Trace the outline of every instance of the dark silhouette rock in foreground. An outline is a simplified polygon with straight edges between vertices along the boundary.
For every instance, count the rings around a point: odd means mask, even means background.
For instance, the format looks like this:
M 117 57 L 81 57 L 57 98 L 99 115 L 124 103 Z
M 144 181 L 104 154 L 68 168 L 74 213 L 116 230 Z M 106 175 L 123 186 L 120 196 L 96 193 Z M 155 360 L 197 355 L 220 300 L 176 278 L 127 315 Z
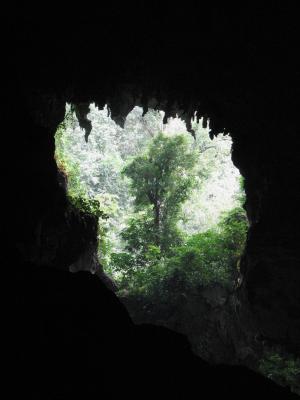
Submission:
M 148 325 L 134 326 L 122 304 L 96 277 L 86 272 L 81 272 L 74 274 L 47 268 L 32 268 L 28 265 L 18 274 L 16 324 L 15 329 L 18 333 L 15 345 L 18 354 L 16 366 L 19 378 L 16 388 L 20 397 L 39 399 L 93 399 L 100 398 L 109 399 L 126 398 L 149 399 L 173 399 L 216 398 L 220 396 L 229 395 L 233 398 L 253 399 L 253 396 L 264 395 L 273 398 L 297 398 L 287 390 L 243 367 L 212 366 L 194 356 L 185 337 L 164 328 Z
M 195 111 L 209 121 L 212 135 L 225 131 L 233 137 L 233 161 L 245 178 L 246 208 L 251 225 L 244 257 L 240 265 L 243 278 L 238 292 L 240 328 L 246 333 L 253 327 L 270 341 L 281 345 L 297 356 L 300 352 L 299 197 L 295 183 L 299 182 L 299 147 L 295 145 L 299 135 L 299 13 L 279 1 L 268 4 L 241 3 L 230 7 L 227 2 L 218 7 L 212 2 L 199 2 L 192 7 L 171 5 L 160 10 L 151 3 L 129 9 L 129 3 L 102 2 L 98 10 L 87 6 L 69 8 L 66 15 L 54 7 L 24 7 L 9 13 L 4 20 L 4 45 L 11 53 L 4 60 L 9 67 L 3 77 L 5 106 L 2 113 L 2 155 L 4 177 L 1 222 L 5 233 L 4 252 L 8 261 L 1 271 L 11 271 L 17 275 L 11 279 L 10 295 L 17 299 L 16 310 L 11 313 L 13 338 L 11 348 L 15 350 L 12 390 L 19 392 L 13 398 L 52 399 L 113 399 L 124 398 L 183 399 L 220 398 L 227 394 L 232 398 L 251 398 L 255 396 L 285 399 L 292 398 L 288 391 L 244 368 L 232 367 L 211 367 L 194 356 L 183 337 L 160 328 L 134 326 L 120 303 L 97 279 L 83 273 L 78 275 L 47 269 L 34 269 L 26 260 L 38 265 L 66 268 L 76 261 L 95 237 L 93 222 L 67 211 L 66 196 L 59 184 L 54 156 L 54 132 L 64 117 L 65 102 L 74 103 L 86 129 L 86 105 L 94 101 L 100 108 L 108 103 L 114 120 L 123 121 L 132 106 L 156 107 L 171 116 L 177 112 L 189 123 Z

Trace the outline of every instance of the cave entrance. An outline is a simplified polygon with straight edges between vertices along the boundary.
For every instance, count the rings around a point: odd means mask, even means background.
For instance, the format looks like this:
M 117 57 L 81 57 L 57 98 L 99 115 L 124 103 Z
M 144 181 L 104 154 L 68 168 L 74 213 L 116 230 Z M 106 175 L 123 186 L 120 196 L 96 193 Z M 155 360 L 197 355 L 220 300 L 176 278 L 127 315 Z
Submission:
M 208 303 L 224 304 L 227 295 L 236 283 L 239 273 L 237 264 L 243 249 L 247 228 L 246 216 L 242 207 L 244 195 L 241 176 L 231 161 L 231 136 L 221 134 L 211 140 L 208 127 L 203 129 L 202 120 L 191 120 L 192 134 L 188 132 L 184 121 L 177 117 L 164 121 L 164 112 L 151 109 L 144 115 L 141 108 L 135 107 L 128 115 L 123 127 L 119 126 L 111 119 L 108 106 L 101 110 L 91 103 L 88 117 L 92 124 L 92 130 L 87 141 L 71 107 L 67 106 L 65 119 L 56 133 L 56 158 L 59 169 L 66 174 L 68 197 L 74 206 L 92 214 L 98 219 L 98 257 L 100 265 L 116 282 L 118 295 L 126 304 L 136 320 L 163 324 L 174 329 L 186 331 L 183 315 L 190 297 L 206 293 Z

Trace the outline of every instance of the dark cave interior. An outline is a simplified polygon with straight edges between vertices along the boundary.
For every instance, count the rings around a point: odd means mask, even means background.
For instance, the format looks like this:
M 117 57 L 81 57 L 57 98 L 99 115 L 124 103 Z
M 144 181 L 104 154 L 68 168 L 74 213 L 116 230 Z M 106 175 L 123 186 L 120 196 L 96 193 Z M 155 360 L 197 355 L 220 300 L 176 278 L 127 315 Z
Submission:
M 66 102 L 75 104 L 77 116 L 88 136 L 90 127 L 87 118 L 88 104 L 109 105 L 113 119 L 121 124 L 135 105 L 158 108 L 170 116 L 181 115 L 188 123 L 195 109 L 200 116 L 210 119 L 211 135 L 229 131 L 233 140 L 233 161 L 245 178 L 246 208 L 250 224 L 246 249 L 241 262 L 242 281 L 236 292 L 239 337 L 245 340 L 259 336 L 269 343 L 276 344 L 299 356 L 300 344 L 299 195 L 296 188 L 299 181 L 298 122 L 299 76 L 298 43 L 299 37 L 298 14 L 279 0 L 271 5 L 229 7 L 201 4 L 179 8 L 158 6 L 155 2 L 133 7 L 113 5 L 89 11 L 70 10 L 66 14 L 53 10 L 14 10 L 14 17 L 8 17 L 5 34 L 9 41 L 8 72 L 6 76 L 3 148 L 13 149 L 13 160 L 5 160 L 5 185 L 8 195 L 4 216 L 6 269 L 12 272 L 10 295 L 14 297 L 13 348 L 17 351 L 14 376 L 18 376 L 17 392 L 33 399 L 106 398 L 202 398 L 229 394 L 234 398 L 251 398 L 255 395 L 269 395 L 275 398 L 298 398 L 294 394 L 244 367 L 232 366 L 211 366 L 194 356 L 185 337 L 163 328 L 148 325 L 135 326 L 122 305 L 103 283 L 86 273 L 71 274 L 65 271 L 96 239 L 96 222 L 85 215 L 67 212 L 66 192 L 60 182 L 54 158 L 54 132 L 64 116 Z M 186 56 L 178 60 L 175 49 Z

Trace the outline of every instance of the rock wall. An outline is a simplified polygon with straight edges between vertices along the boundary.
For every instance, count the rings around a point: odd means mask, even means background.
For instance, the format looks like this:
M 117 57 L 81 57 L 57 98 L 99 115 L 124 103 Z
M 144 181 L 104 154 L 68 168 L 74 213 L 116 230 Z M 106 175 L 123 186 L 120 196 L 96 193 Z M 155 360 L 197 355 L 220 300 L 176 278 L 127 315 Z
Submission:
M 131 7 L 107 5 L 97 10 L 68 10 L 67 14 L 51 9 L 16 9 L 8 18 L 4 38 L 8 45 L 8 70 L 5 74 L 3 148 L 5 153 L 2 157 L 5 174 L 4 214 L 5 242 L 3 257 L 6 269 L 14 273 L 11 292 L 17 300 L 17 342 L 21 338 L 21 372 L 28 385 L 30 373 L 26 373 L 28 356 L 33 352 L 36 364 L 31 374 L 37 374 L 40 366 L 47 371 L 44 383 L 32 398 L 58 398 L 59 394 L 50 394 L 51 375 L 55 369 L 55 381 L 65 397 L 77 394 L 70 377 L 64 379 L 64 374 L 74 363 L 78 366 L 87 362 L 84 341 L 90 340 L 99 357 L 93 357 L 91 391 L 106 393 L 106 398 L 114 398 L 110 391 L 118 388 L 98 387 L 94 375 L 103 353 L 104 364 L 108 369 L 107 378 L 126 366 L 126 360 L 142 346 L 141 357 L 135 358 L 136 366 L 143 365 L 155 383 L 152 396 L 162 378 L 150 368 L 151 361 L 159 365 L 162 358 L 170 371 L 163 380 L 166 399 L 170 391 L 186 398 L 195 385 L 191 379 L 200 375 L 212 383 L 210 390 L 216 391 L 215 380 L 224 383 L 219 387 L 237 395 L 241 387 L 232 377 L 233 372 L 209 372 L 211 381 L 206 377 L 207 365 L 199 367 L 189 352 L 179 355 L 176 336 L 171 336 L 175 342 L 165 350 L 160 344 L 159 333 L 134 333 L 134 340 L 126 344 L 132 349 L 128 354 L 120 344 L 117 350 L 113 347 L 122 336 L 129 338 L 132 325 L 121 305 L 103 288 L 93 289 L 87 277 L 84 290 L 75 275 L 40 269 L 53 266 L 62 269 L 76 261 L 93 238 L 95 226 L 94 221 L 69 213 L 63 188 L 59 185 L 54 157 L 54 131 L 63 118 L 65 101 L 75 103 L 87 128 L 84 110 L 90 101 L 102 106 L 107 103 L 115 120 L 121 123 L 134 105 L 159 108 L 171 116 L 177 113 L 188 121 L 195 111 L 209 121 L 212 135 L 222 131 L 230 132 L 234 141 L 232 159 L 245 178 L 247 198 L 246 208 L 251 224 L 246 250 L 241 265 L 243 280 L 238 292 L 240 321 L 245 333 L 258 331 L 270 341 L 282 344 L 295 353 L 300 353 L 300 332 L 299 218 L 297 185 L 299 181 L 298 122 L 299 74 L 297 13 L 276 1 L 272 6 L 217 7 L 203 4 L 182 10 L 153 5 Z M 97 324 L 98 340 L 94 333 L 93 322 L 98 308 L 92 308 L 93 316 L 84 314 L 90 307 L 83 296 L 83 308 L 77 307 L 75 293 L 82 291 L 88 298 L 89 291 L 102 293 L 97 301 L 101 317 Z M 247 378 L 247 394 L 271 390 L 265 381 L 239 370 L 234 373 Z M 180 365 L 183 360 L 194 367 L 189 376 Z M 125 373 L 124 392 L 130 393 L 130 375 Z M 71 306 L 73 322 L 64 322 Z M 149 389 L 149 382 L 144 378 L 140 381 Z M 78 356 L 79 364 L 74 361 L 74 348 Z M 85 386 L 89 379 L 86 375 L 82 380 Z M 103 325 L 108 334 L 100 334 Z M 165 374 L 164 367 L 157 370 Z

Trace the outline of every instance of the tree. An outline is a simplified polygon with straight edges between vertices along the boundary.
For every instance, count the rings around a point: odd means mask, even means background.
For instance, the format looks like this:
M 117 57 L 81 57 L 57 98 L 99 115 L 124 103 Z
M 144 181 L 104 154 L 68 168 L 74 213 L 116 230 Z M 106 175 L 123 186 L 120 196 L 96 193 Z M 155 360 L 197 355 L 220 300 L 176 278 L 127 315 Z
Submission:
M 123 170 L 123 174 L 131 179 L 130 185 L 132 194 L 135 198 L 134 202 L 136 215 L 131 220 L 127 229 L 123 232 L 123 236 L 127 241 L 129 250 L 144 254 L 150 246 L 156 246 L 162 254 L 167 254 L 171 247 L 180 244 L 180 233 L 177 227 L 177 223 L 180 216 L 182 203 L 187 199 L 194 182 L 193 170 L 198 155 L 191 147 L 186 136 L 178 135 L 172 137 L 159 133 L 150 143 L 145 153 L 134 158 Z M 139 236 L 140 231 L 147 232 L 147 235 Z

